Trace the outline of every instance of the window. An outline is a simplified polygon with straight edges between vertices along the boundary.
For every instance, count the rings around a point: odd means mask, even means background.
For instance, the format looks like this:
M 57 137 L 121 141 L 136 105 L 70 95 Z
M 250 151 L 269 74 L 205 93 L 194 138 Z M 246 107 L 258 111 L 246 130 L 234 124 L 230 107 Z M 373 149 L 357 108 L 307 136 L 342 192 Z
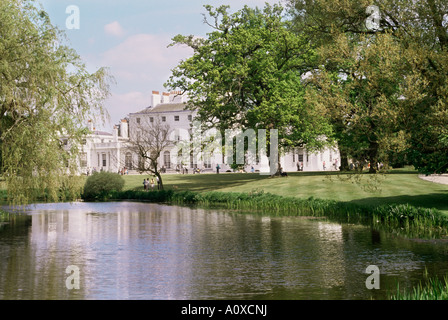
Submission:
M 171 167 L 170 157 L 170 153 L 169 151 L 165 151 L 163 157 L 164 161 L 164 165 L 166 169 L 170 169 Z
M 194 157 L 195 158 L 193 154 L 193 152 L 191 152 L 190 155 L 190 168 L 195 168 L 195 163 L 194 159 L 195 161 Z
M 162 116 L 162 122 L 166 122 L 166 116 Z
M 97 157 L 98 162 L 96 163 L 98 163 L 98 167 L 100 167 L 100 155 L 98 152 Z
M 140 124 L 140 118 L 136 118 L 137 125 L 138 124 Z
M 87 166 L 87 153 L 81 153 L 80 156 L 80 164 L 82 168 L 88 167 Z
M 191 121 L 192 121 L 192 115 L 188 115 L 188 120 Z
M 179 116 L 174 116 L 174 120 L 177 121 L 179 121 Z
M 211 155 L 209 154 L 204 154 L 203 165 L 204 163 L 204 168 L 209 169 L 211 169 Z
M 102 154 L 102 166 L 105 167 L 106 167 L 107 162 L 106 159 L 106 154 Z
M 154 122 L 154 118 L 152 117 L 150 117 L 150 123 L 153 123 Z
M 303 154 L 299 154 L 298 156 L 298 160 L 301 164 L 303 162 L 304 156 Z
M 125 167 L 128 169 L 132 169 L 132 155 L 129 151 L 127 154 L 126 152 L 125 159 Z

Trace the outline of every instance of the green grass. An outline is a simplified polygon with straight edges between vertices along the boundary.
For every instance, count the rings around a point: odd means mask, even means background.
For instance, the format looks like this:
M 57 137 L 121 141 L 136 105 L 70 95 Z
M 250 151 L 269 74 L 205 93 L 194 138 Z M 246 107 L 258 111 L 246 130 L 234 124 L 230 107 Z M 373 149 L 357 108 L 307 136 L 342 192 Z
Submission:
M 400 290 L 399 285 L 397 287 L 397 293 L 391 295 L 390 299 L 393 300 L 448 300 L 448 278 L 444 277 L 443 281 L 437 278 L 431 278 L 426 280 L 424 284 L 421 283 L 413 288 L 412 290 Z
M 371 175 L 367 174 L 359 175 L 334 172 L 301 172 L 289 173 L 289 177 L 278 177 L 272 178 L 258 174 L 244 173 L 204 174 L 190 174 L 186 175 L 172 174 L 163 175 L 163 181 L 166 190 L 205 192 L 212 191 L 246 193 L 256 191 L 260 191 L 277 195 L 307 199 L 311 197 L 322 199 L 340 201 L 357 205 L 370 206 L 375 206 L 391 204 L 409 204 L 416 207 L 435 208 L 448 215 L 448 185 L 437 184 L 420 179 L 414 170 L 394 170 L 387 174 Z M 145 175 L 130 175 L 125 177 L 125 185 L 124 190 L 141 190 L 143 177 L 149 177 Z

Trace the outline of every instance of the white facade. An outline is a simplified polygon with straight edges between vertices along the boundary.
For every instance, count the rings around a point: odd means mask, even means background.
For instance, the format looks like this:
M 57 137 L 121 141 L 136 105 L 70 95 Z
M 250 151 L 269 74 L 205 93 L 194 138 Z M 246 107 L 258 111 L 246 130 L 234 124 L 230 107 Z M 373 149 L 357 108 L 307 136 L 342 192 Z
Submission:
M 177 142 L 177 146 L 191 134 L 195 111 L 185 110 L 186 99 L 178 92 L 165 93 L 161 94 L 157 91 L 152 91 L 151 105 L 147 108 L 138 112 L 129 114 L 127 119 L 123 119 L 114 129 L 113 133 L 104 132 L 95 130 L 91 121 L 89 125 L 90 133 L 86 138 L 82 148 L 80 163 L 82 173 L 87 174 L 97 171 L 124 172 L 135 173 L 136 155 L 129 150 L 129 138 L 139 125 L 154 123 L 158 121 L 169 126 L 173 131 L 171 138 Z M 281 166 L 285 172 L 302 171 L 337 171 L 340 164 L 339 153 L 337 149 L 326 149 L 313 153 L 309 152 L 304 148 L 298 148 L 281 156 L 280 161 Z M 171 146 L 162 151 L 158 163 L 164 168 L 167 173 L 181 172 L 187 168 L 190 174 L 193 168 L 198 168 L 204 172 L 216 172 L 216 166 L 220 165 L 220 172 L 233 171 L 222 154 L 218 153 L 205 153 L 196 159 L 192 156 L 184 155 L 183 161 L 175 155 L 180 147 Z M 248 172 L 262 170 L 262 165 L 254 160 L 245 165 L 244 170 Z
M 113 133 L 96 130 L 93 123 L 90 120 L 88 125 L 90 133 L 83 140 L 80 156 L 80 166 L 82 174 L 90 174 L 96 171 L 118 172 L 120 169 L 121 150 L 125 145 L 128 140 L 127 125 L 127 120 L 122 120 L 122 124 L 119 126 L 115 126 Z M 122 127 L 122 135 L 119 134 L 119 127 Z

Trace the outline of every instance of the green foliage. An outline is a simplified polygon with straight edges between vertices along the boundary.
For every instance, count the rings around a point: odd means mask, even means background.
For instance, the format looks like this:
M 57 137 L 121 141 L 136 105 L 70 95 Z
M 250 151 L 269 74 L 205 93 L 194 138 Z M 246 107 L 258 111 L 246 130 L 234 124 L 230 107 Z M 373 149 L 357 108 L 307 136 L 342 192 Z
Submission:
M 208 17 L 204 20 L 213 30 L 205 38 L 177 35 L 172 45 L 189 45 L 194 51 L 194 55 L 180 63 L 174 70 L 166 86 L 172 89 L 180 90 L 189 94 L 190 98 L 188 108 L 197 110 L 198 119 L 204 123 L 213 123 L 222 132 L 228 128 L 251 129 L 278 129 L 280 147 L 285 148 L 306 143 L 308 148 L 320 147 L 325 143 L 321 135 L 331 136 L 330 128 L 320 110 L 305 103 L 302 77 L 315 62 L 316 55 L 309 41 L 304 34 L 298 35 L 291 31 L 290 25 L 281 6 L 266 4 L 263 9 L 245 7 L 236 13 L 230 14 L 226 5 L 216 8 L 206 6 Z
M 89 73 L 80 58 L 74 50 L 64 45 L 64 40 L 60 31 L 52 25 L 46 13 L 32 0 L 2 0 L 0 4 L 0 147 L 1 151 L 0 172 L 6 180 L 9 199 L 15 203 L 25 203 L 40 196 L 45 196 L 48 200 L 57 201 L 60 196 L 60 189 L 70 185 L 71 175 L 76 174 L 80 141 L 85 132 L 83 125 L 87 120 L 103 116 L 102 102 L 109 94 L 109 78 L 106 70 L 102 68 L 93 73 Z M 71 142 L 65 147 L 60 141 L 62 136 Z
M 445 16 L 448 9 L 448 2 L 440 0 L 419 1 L 405 0 L 398 2 L 393 0 L 379 1 L 362 0 L 358 1 L 289 0 L 288 4 L 296 33 L 307 33 L 316 47 L 321 62 L 316 66 L 314 92 L 308 95 L 312 102 L 325 107 L 332 123 L 336 138 L 343 151 L 353 158 L 368 159 L 371 163 L 387 161 L 390 154 L 406 151 L 408 160 L 422 173 L 442 173 L 448 171 L 448 146 L 446 142 L 448 118 L 448 39 Z M 380 26 L 376 31 L 366 28 L 366 21 L 369 15 L 365 10 L 371 5 L 378 5 Z
M 391 300 L 448 300 L 448 277 L 445 276 L 441 281 L 439 278 L 431 278 L 426 280 L 424 284 L 420 283 L 415 287 L 411 290 L 400 290 L 399 284 L 397 287 L 397 293 L 390 297 Z
M 442 235 L 446 235 L 448 230 L 448 216 L 441 214 L 438 210 L 426 208 L 414 207 L 407 204 L 403 205 L 390 205 L 380 206 L 374 209 L 372 213 L 372 221 L 374 226 L 384 226 L 388 231 L 400 233 L 404 232 L 408 234 L 417 236 L 424 235 L 427 237 L 439 237 Z
M 250 192 L 221 192 L 217 191 L 203 192 L 165 190 L 155 191 L 138 191 L 128 190 L 120 192 L 116 190 L 103 195 L 102 200 L 134 200 L 183 205 L 194 205 L 217 208 L 236 210 L 244 212 L 259 213 L 266 215 L 285 216 L 305 216 L 319 218 L 323 218 L 342 223 L 357 223 L 369 225 L 379 229 L 405 236 L 424 238 L 438 238 L 448 235 L 448 217 L 435 209 L 422 208 L 404 205 L 363 206 L 345 202 L 313 198 L 302 199 L 295 197 L 287 197 L 264 192 L 260 190 L 255 189 Z
M 122 176 L 116 173 L 106 172 L 97 172 L 87 178 L 82 196 L 86 200 L 102 200 L 108 198 L 116 192 L 118 192 L 122 190 L 124 186 L 125 182 Z
M 141 191 L 128 190 L 124 191 L 114 191 L 110 193 L 108 198 L 103 200 L 133 200 L 146 201 L 156 203 L 167 203 L 173 201 L 173 191 L 171 190 L 146 191 Z

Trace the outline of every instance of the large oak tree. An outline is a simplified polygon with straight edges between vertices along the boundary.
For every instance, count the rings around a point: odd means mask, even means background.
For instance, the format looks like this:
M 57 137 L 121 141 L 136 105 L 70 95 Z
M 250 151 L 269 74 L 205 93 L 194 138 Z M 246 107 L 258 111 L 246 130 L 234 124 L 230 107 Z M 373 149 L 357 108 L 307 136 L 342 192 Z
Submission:
M 356 157 L 355 150 L 363 150 L 368 154 L 375 155 L 371 151 L 376 148 L 384 155 L 393 154 L 405 149 L 408 158 L 416 168 L 425 173 L 439 173 L 448 171 L 448 108 L 446 103 L 448 89 L 448 38 L 447 25 L 448 3 L 442 0 L 415 1 L 411 0 L 352 1 L 288 0 L 297 33 L 307 33 L 315 45 L 320 48 L 320 62 L 326 73 L 319 71 L 318 91 L 325 86 L 332 89 L 320 92 L 320 98 L 327 99 L 328 110 L 341 145 L 345 146 L 350 157 Z M 364 104 L 364 108 L 333 112 L 367 96 L 376 97 L 373 106 L 378 102 L 382 104 L 384 113 L 378 113 L 376 120 L 371 117 L 368 104 Z M 360 144 L 363 136 L 362 131 L 358 131 L 354 121 L 343 121 L 350 117 L 362 117 L 365 123 L 371 122 L 369 141 L 375 140 L 375 144 Z M 367 9 L 372 5 L 377 5 L 379 16 L 375 17 L 378 27 L 371 29 L 366 23 L 372 16 L 372 12 Z M 376 84 L 382 84 L 372 91 L 372 85 Z M 366 61 L 372 61 L 370 65 L 361 65 Z M 355 72 L 347 75 L 347 69 Z
M 229 6 L 223 6 L 216 8 L 205 6 L 207 13 L 203 21 L 213 29 L 205 38 L 180 35 L 173 38 L 173 45 L 187 45 L 194 50 L 193 56 L 181 62 L 174 70 L 166 86 L 174 90 L 180 90 L 190 96 L 188 108 L 198 111 L 198 120 L 220 130 L 223 136 L 226 129 L 254 130 L 261 129 L 277 129 L 280 152 L 299 146 L 306 145 L 309 150 L 321 147 L 326 143 L 325 136 L 331 136 L 330 128 L 324 118 L 324 114 L 314 105 L 307 105 L 304 96 L 303 77 L 314 63 L 315 53 L 306 36 L 294 33 L 282 7 L 278 5 L 265 5 L 264 9 L 246 7 L 232 14 L 228 12 Z

